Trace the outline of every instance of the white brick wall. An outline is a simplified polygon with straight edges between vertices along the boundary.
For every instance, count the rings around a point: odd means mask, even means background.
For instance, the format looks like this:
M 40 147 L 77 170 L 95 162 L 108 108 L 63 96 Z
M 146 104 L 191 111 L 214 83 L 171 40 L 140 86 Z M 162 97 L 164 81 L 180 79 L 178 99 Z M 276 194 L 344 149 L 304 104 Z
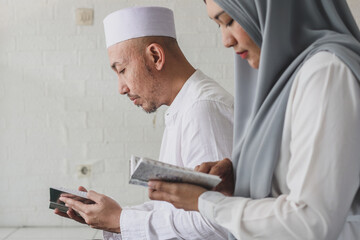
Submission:
M 157 158 L 164 125 L 163 114 L 165 108 L 160 109 L 157 114 L 146 115 L 141 109 L 137 108 L 126 98 L 118 94 L 116 77 L 109 67 L 103 33 L 102 20 L 108 13 L 124 7 L 140 5 L 156 5 L 168 7 L 174 10 L 179 44 L 192 64 L 217 80 L 227 89 L 233 93 L 233 58 L 232 51 L 223 48 L 217 26 L 209 20 L 201 0 L 61 0 L 0 0 L 0 199 L 0 226 L 13 226 L 76 225 L 76 224 L 56 216 L 48 209 L 48 187 L 55 186 L 75 187 L 81 185 L 112 196 L 123 205 L 140 203 L 146 199 L 145 188 L 128 185 L 128 159 L 132 153 Z M 76 26 L 74 13 L 77 8 L 94 8 L 95 20 L 93 26 Z M 92 164 L 92 174 L 90 178 L 78 178 L 76 174 L 78 164 Z M 360 0 L 349 0 L 355 15 L 360 23 Z

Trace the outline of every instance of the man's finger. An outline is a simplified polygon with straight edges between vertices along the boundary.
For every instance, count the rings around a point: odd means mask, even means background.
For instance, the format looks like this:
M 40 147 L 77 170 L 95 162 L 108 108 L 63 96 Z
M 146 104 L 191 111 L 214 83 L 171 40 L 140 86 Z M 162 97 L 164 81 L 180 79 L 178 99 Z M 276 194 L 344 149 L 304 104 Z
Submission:
M 70 198 L 62 197 L 60 197 L 59 200 L 64 202 L 66 205 L 66 206 L 71 208 L 78 212 L 86 212 L 87 205 L 82 203 L 82 202 L 74 200 Z
M 54 213 L 58 215 L 63 217 L 70 218 L 68 215 L 68 214 L 62 212 L 58 209 L 56 208 L 54 211 Z
M 89 190 L 87 193 L 87 197 L 93 201 L 97 203 L 99 203 L 103 201 L 104 197 L 104 195 L 102 194 L 100 194 L 92 190 Z
M 67 215 L 72 219 L 81 223 L 85 223 L 85 221 L 83 217 L 78 216 L 74 210 L 70 208 L 69 209 L 67 212 Z M 80 212 L 79 214 L 81 214 Z

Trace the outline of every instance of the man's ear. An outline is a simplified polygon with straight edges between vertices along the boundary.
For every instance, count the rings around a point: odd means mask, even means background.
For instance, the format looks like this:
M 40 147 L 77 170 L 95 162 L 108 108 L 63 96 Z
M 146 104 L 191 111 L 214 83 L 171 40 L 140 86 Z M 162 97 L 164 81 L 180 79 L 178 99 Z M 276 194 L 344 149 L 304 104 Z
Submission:
M 148 59 L 153 65 L 157 70 L 162 70 L 165 63 L 165 52 L 162 46 L 156 43 L 151 43 L 153 44 L 148 45 L 146 49 L 146 55 Z

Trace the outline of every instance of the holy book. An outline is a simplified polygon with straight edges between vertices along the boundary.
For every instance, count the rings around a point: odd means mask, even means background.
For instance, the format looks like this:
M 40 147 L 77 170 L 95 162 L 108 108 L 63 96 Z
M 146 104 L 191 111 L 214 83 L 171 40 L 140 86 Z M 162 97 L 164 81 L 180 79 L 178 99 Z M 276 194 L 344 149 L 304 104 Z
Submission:
M 205 188 L 210 189 L 216 186 L 221 182 L 221 177 L 204 173 L 198 172 L 192 169 L 177 166 L 170 164 L 165 163 L 148 158 L 143 157 L 131 156 L 130 163 L 130 178 L 129 183 L 138 185 L 147 186 L 147 182 L 150 180 L 160 180 L 168 182 L 188 183 L 201 186 Z

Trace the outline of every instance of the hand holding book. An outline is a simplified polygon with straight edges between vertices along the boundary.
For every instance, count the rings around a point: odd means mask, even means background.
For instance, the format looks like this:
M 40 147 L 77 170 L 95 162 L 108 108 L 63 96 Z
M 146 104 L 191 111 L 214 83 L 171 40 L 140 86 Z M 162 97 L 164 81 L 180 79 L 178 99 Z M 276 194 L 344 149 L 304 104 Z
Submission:
M 154 160 L 147 158 L 143 158 L 132 156 L 130 162 L 130 179 L 129 183 L 147 186 L 147 182 L 150 180 L 160 180 L 168 182 L 190 183 L 201 186 L 207 189 L 211 189 L 217 185 L 221 182 L 221 178 L 217 176 L 200 172 L 194 170 L 173 165 Z
M 64 202 L 60 200 L 60 197 L 65 197 L 73 199 L 77 201 L 83 202 L 85 204 L 94 204 L 95 202 L 87 198 L 86 193 L 86 191 L 78 191 L 70 189 L 62 188 L 50 188 L 50 203 L 49 208 L 52 209 L 58 209 L 61 213 L 66 213 L 69 209 L 65 204 Z M 75 212 L 76 215 L 80 217 L 79 213 Z
M 158 200 L 167 201 L 174 205 L 177 208 L 181 208 L 188 211 L 198 211 L 198 200 L 201 194 L 207 191 L 207 189 L 196 185 L 185 183 L 171 183 L 157 180 L 153 180 L 148 183 L 149 187 L 149 198 L 153 200 Z M 210 173 L 217 173 L 222 176 L 223 181 L 214 188 L 215 191 L 219 191 L 226 195 L 232 195 L 234 190 L 234 183 L 232 163 L 229 159 L 225 159 L 214 163 L 209 163 L 201 164 L 196 170 L 204 171 Z
M 50 191 L 52 192 L 57 191 L 62 193 L 57 193 L 57 198 L 51 198 L 51 200 L 58 199 L 55 206 L 53 202 L 50 202 L 50 208 L 58 205 L 64 205 L 68 210 L 64 212 L 56 211 L 54 212 L 61 216 L 69 218 L 81 223 L 87 224 L 93 228 L 100 229 L 111 232 L 120 233 L 120 216 L 122 209 L 116 201 L 109 197 L 91 190 L 88 192 L 82 192 L 87 190 L 83 187 L 79 187 L 80 193 L 77 191 L 63 188 L 57 189 L 52 188 Z M 74 213 L 78 213 L 77 215 Z
M 166 200 L 178 207 L 187 210 L 197 210 L 197 205 L 198 197 L 204 192 L 210 189 L 218 189 L 224 181 L 220 181 L 233 174 L 226 173 L 230 168 L 220 168 L 222 161 L 214 163 L 203 164 L 197 167 L 200 172 L 190 169 L 180 167 L 146 158 L 141 158 L 132 156 L 130 163 L 130 183 L 148 186 L 149 181 L 149 195 L 151 199 L 158 200 Z M 50 188 L 50 208 L 55 209 L 55 213 L 61 216 L 71 218 L 81 223 L 85 223 L 95 228 L 101 229 L 113 232 L 120 232 L 119 219 L 122 208 L 111 198 L 93 191 L 86 192 L 86 188 L 79 188 L 80 191 L 76 191 L 62 188 Z M 222 178 L 211 174 L 219 174 Z M 231 168 L 233 168 L 229 159 Z M 232 194 L 233 188 L 230 189 Z M 102 221 L 97 221 L 102 218 Z
M 205 162 L 195 167 L 195 170 L 201 172 L 219 176 L 222 181 L 212 190 L 218 191 L 228 196 L 232 196 L 234 191 L 234 175 L 232 163 L 229 159 L 225 158 L 223 160 L 215 162 Z

